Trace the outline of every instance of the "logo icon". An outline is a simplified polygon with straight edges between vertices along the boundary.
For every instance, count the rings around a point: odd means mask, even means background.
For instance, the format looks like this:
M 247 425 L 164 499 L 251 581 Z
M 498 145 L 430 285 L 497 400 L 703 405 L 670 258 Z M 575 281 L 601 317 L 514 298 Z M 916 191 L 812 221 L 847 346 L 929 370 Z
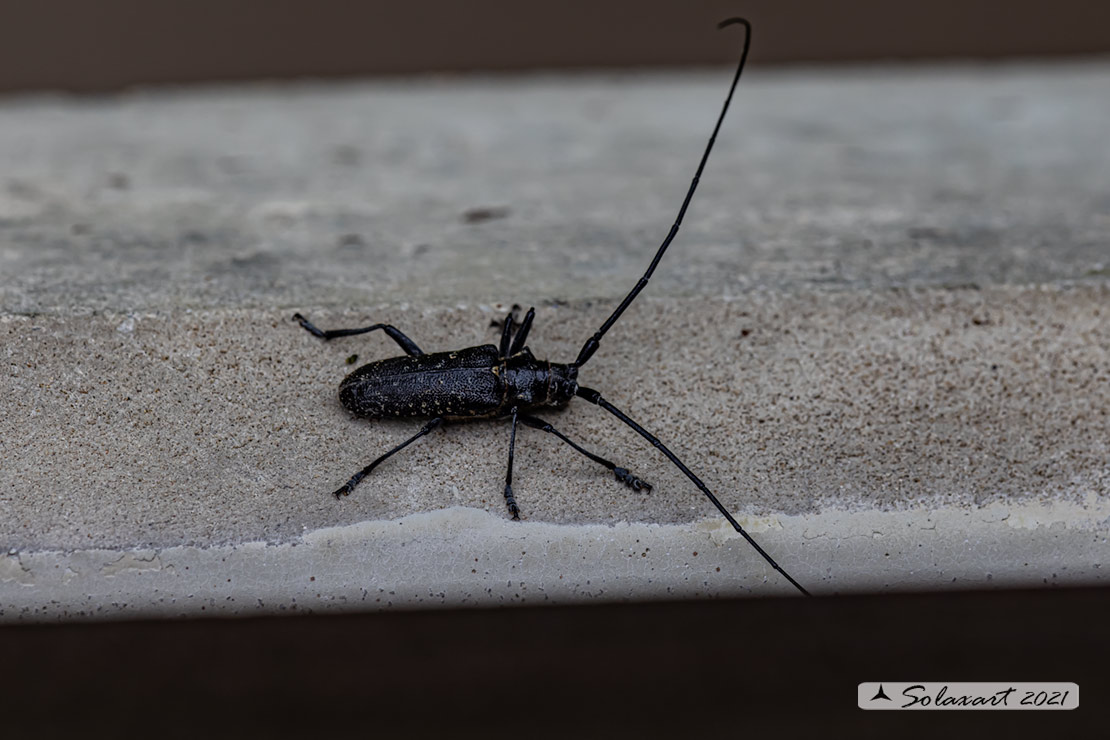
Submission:
M 889 701 L 893 701 L 885 694 L 882 683 L 880 683 L 877 693 L 872 697 L 871 701 L 873 701 L 881 699 Z

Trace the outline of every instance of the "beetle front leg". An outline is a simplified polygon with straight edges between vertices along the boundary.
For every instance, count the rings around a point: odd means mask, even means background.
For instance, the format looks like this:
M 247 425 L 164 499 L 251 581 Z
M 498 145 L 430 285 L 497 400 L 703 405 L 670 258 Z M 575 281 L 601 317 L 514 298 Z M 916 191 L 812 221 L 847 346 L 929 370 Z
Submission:
M 620 467 L 610 461 L 588 451 L 576 444 L 556 429 L 549 423 L 539 418 L 526 415 L 521 415 L 520 421 L 530 427 L 550 433 L 559 438 L 580 453 L 611 471 L 617 480 L 635 491 L 650 492 L 654 486 L 632 474 L 628 469 Z
M 292 318 L 300 323 L 303 328 L 321 339 L 328 340 L 335 338 L 362 334 L 377 330 L 382 330 L 401 347 L 404 352 L 411 356 L 423 355 L 423 351 L 408 337 L 394 326 L 387 324 L 376 324 L 366 327 L 352 329 L 322 330 L 318 328 L 299 313 L 295 313 Z
M 524 349 L 530 329 L 532 325 L 535 314 L 535 307 L 530 307 L 515 336 L 508 352 L 503 354 L 503 357 L 507 358 L 516 354 Z

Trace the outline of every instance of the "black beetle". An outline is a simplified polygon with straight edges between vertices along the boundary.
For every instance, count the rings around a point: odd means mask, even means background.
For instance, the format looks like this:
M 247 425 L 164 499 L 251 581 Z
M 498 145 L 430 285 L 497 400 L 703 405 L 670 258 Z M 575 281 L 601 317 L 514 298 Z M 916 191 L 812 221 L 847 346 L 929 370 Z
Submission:
M 527 413 L 545 408 L 563 408 L 577 395 L 611 413 L 654 445 L 696 485 L 757 552 L 803 594 L 810 594 L 752 539 L 707 487 L 662 442 L 603 398 L 598 391 L 577 384 L 578 372 L 597 350 L 601 339 L 643 289 L 678 231 L 695 191 L 738 82 L 750 48 L 751 23 L 739 17 L 720 22 L 719 28 L 738 23 L 745 28 L 744 49 L 719 117 L 675 221 L 643 276 L 599 329 L 585 342 L 574 363 L 564 364 L 537 360 L 525 344 L 536 311 L 531 307 L 517 329 L 511 312 L 505 319 L 499 347 L 488 345 L 426 355 L 414 342 L 394 326 L 380 323 L 358 329 L 320 330 L 298 313 L 293 318 L 314 335 L 326 340 L 382 330 L 401 347 L 407 356 L 371 362 L 357 369 L 342 381 L 339 391 L 340 401 L 351 413 L 368 418 L 432 418 L 415 435 L 371 462 L 334 493 L 338 497 L 349 494 L 376 466 L 444 422 L 475 419 L 512 418 L 512 427 L 504 495 L 513 519 L 519 519 L 519 509 L 512 490 L 513 453 L 518 422 L 555 435 L 582 454 L 612 471 L 617 479 L 635 490 L 651 490 L 651 486 L 621 467 L 578 446 L 544 420 Z

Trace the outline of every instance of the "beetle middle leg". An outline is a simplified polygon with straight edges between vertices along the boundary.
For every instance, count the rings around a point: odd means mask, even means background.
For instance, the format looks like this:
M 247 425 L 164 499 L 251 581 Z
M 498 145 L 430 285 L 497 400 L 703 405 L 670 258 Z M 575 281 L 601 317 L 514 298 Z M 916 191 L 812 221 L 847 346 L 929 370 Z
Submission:
M 621 482 L 636 491 L 643 491 L 650 492 L 653 487 L 650 483 L 641 479 L 634 475 L 627 469 L 616 465 L 610 461 L 588 451 L 576 444 L 543 419 L 522 414 L 520 421 L 530 427 L 553 434 L 577 451 L 595 462 L 602 465 L 613 473 L 617 481 Z
M 499 355 L 500 359 L 506 359 L 516 354 L 523 349 L 535 315 L 535 308 L 530 308 L 525 317 L 520 323 L 516 324 L 512 311 L 507 315 L 502 327 L 502 334 L 499 347 Z M 517 332 L 513 338 L 514 325 Z M 512 342 L 510 347 L 510 338 Z
M 507 354 L 502 355 L 506 358 L 515 355 L 524 349 L 526 340 L 535 316 L 535 311 L 534 307 L 530 307 L 513 340 L 512 345 Z
M 292 318 L 300 323 L 302 327 L 314 335 L 325 340 L 330 340 L 334 338 L 363 334 L 377 330 L 382 330 L 401 347 L 404 352 L 411 356 L 423 355 L 423 351 L 408 337 L 394 326 L 387 324 L 376 324 L 366 327 L 351 329 L 323 330 L 318 328 L 299 313 L 295 313 Z
M 519 520 L 519 509 L 512 491 L 512 475 L 515 441 L 518 418 L 518 408 L 514 406 L 511 412 L 512 416 L 512 423 L 507 470 L 504 494 L 508 508 L 512 515 L 513 520 Z
M 443 417 L 438 417 L 427 423 L 421 430 L 404 442 L 383 454 L 357 473 L 344 485 L 334 492 L 337 499 L 350 493 L 359 483 L 365 477 L 378 465 L 419 438 L 429 433 L 443 422 Z

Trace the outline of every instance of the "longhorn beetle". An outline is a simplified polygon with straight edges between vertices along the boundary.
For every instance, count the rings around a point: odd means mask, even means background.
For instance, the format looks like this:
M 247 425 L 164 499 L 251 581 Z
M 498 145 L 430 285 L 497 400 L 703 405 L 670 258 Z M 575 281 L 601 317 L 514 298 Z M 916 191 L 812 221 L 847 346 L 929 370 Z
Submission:
M 504 497 L 513 519 L 519 519 L 519 508 L 512 489 L 513 454 L 518 423 L 552 434 L 580 453 L 611 471 L 617 480 L 637 491 L 652 487 L 630 471 L 580 447 L 547 422 L 529 413 L 547 407 L 564 408 L 575 395 L 610 412 L 661 451 L 707 498 L 761 556 L 804 595 L 810 594 L 755 542 L 703 482 L 658 439 L 592 389 L 578 384 L 578 373 L 599 348 L 600 340 L 641 292 L 676 235 L 694 193 L 744 67 L 751 41 L 751 24 L 743 18 L 731 18 L 719 23 L 718 29 L 738 23 L 745 29 L 744 47 L 722 109 L 676 219 L 643 276 L 598 330 L 584 344 L 574 362 L 565 364 L 537 360 L 525 344 L 536 311 L 531 307 L 515 332 L 511 312 L 504 322 L 499 346 L 485 345 L 453 351 L 425 354 L 409 337 L 390 324 L 377 324 L 357 329 L 320 330 L 299 313 L 292 316 L 304 329 L 325 340 L 383 330 L 407 355 L 368 363 L 348 375 L 339 386 L 339 398 L 344 407 L 354 415 L 370 418 L 431 418 L 416 434 L 374 460 L 333 493 L 337 498 L 350 494 L 360 481 L 391 456 L 445 422 L 495 418 L 512 419 Z

